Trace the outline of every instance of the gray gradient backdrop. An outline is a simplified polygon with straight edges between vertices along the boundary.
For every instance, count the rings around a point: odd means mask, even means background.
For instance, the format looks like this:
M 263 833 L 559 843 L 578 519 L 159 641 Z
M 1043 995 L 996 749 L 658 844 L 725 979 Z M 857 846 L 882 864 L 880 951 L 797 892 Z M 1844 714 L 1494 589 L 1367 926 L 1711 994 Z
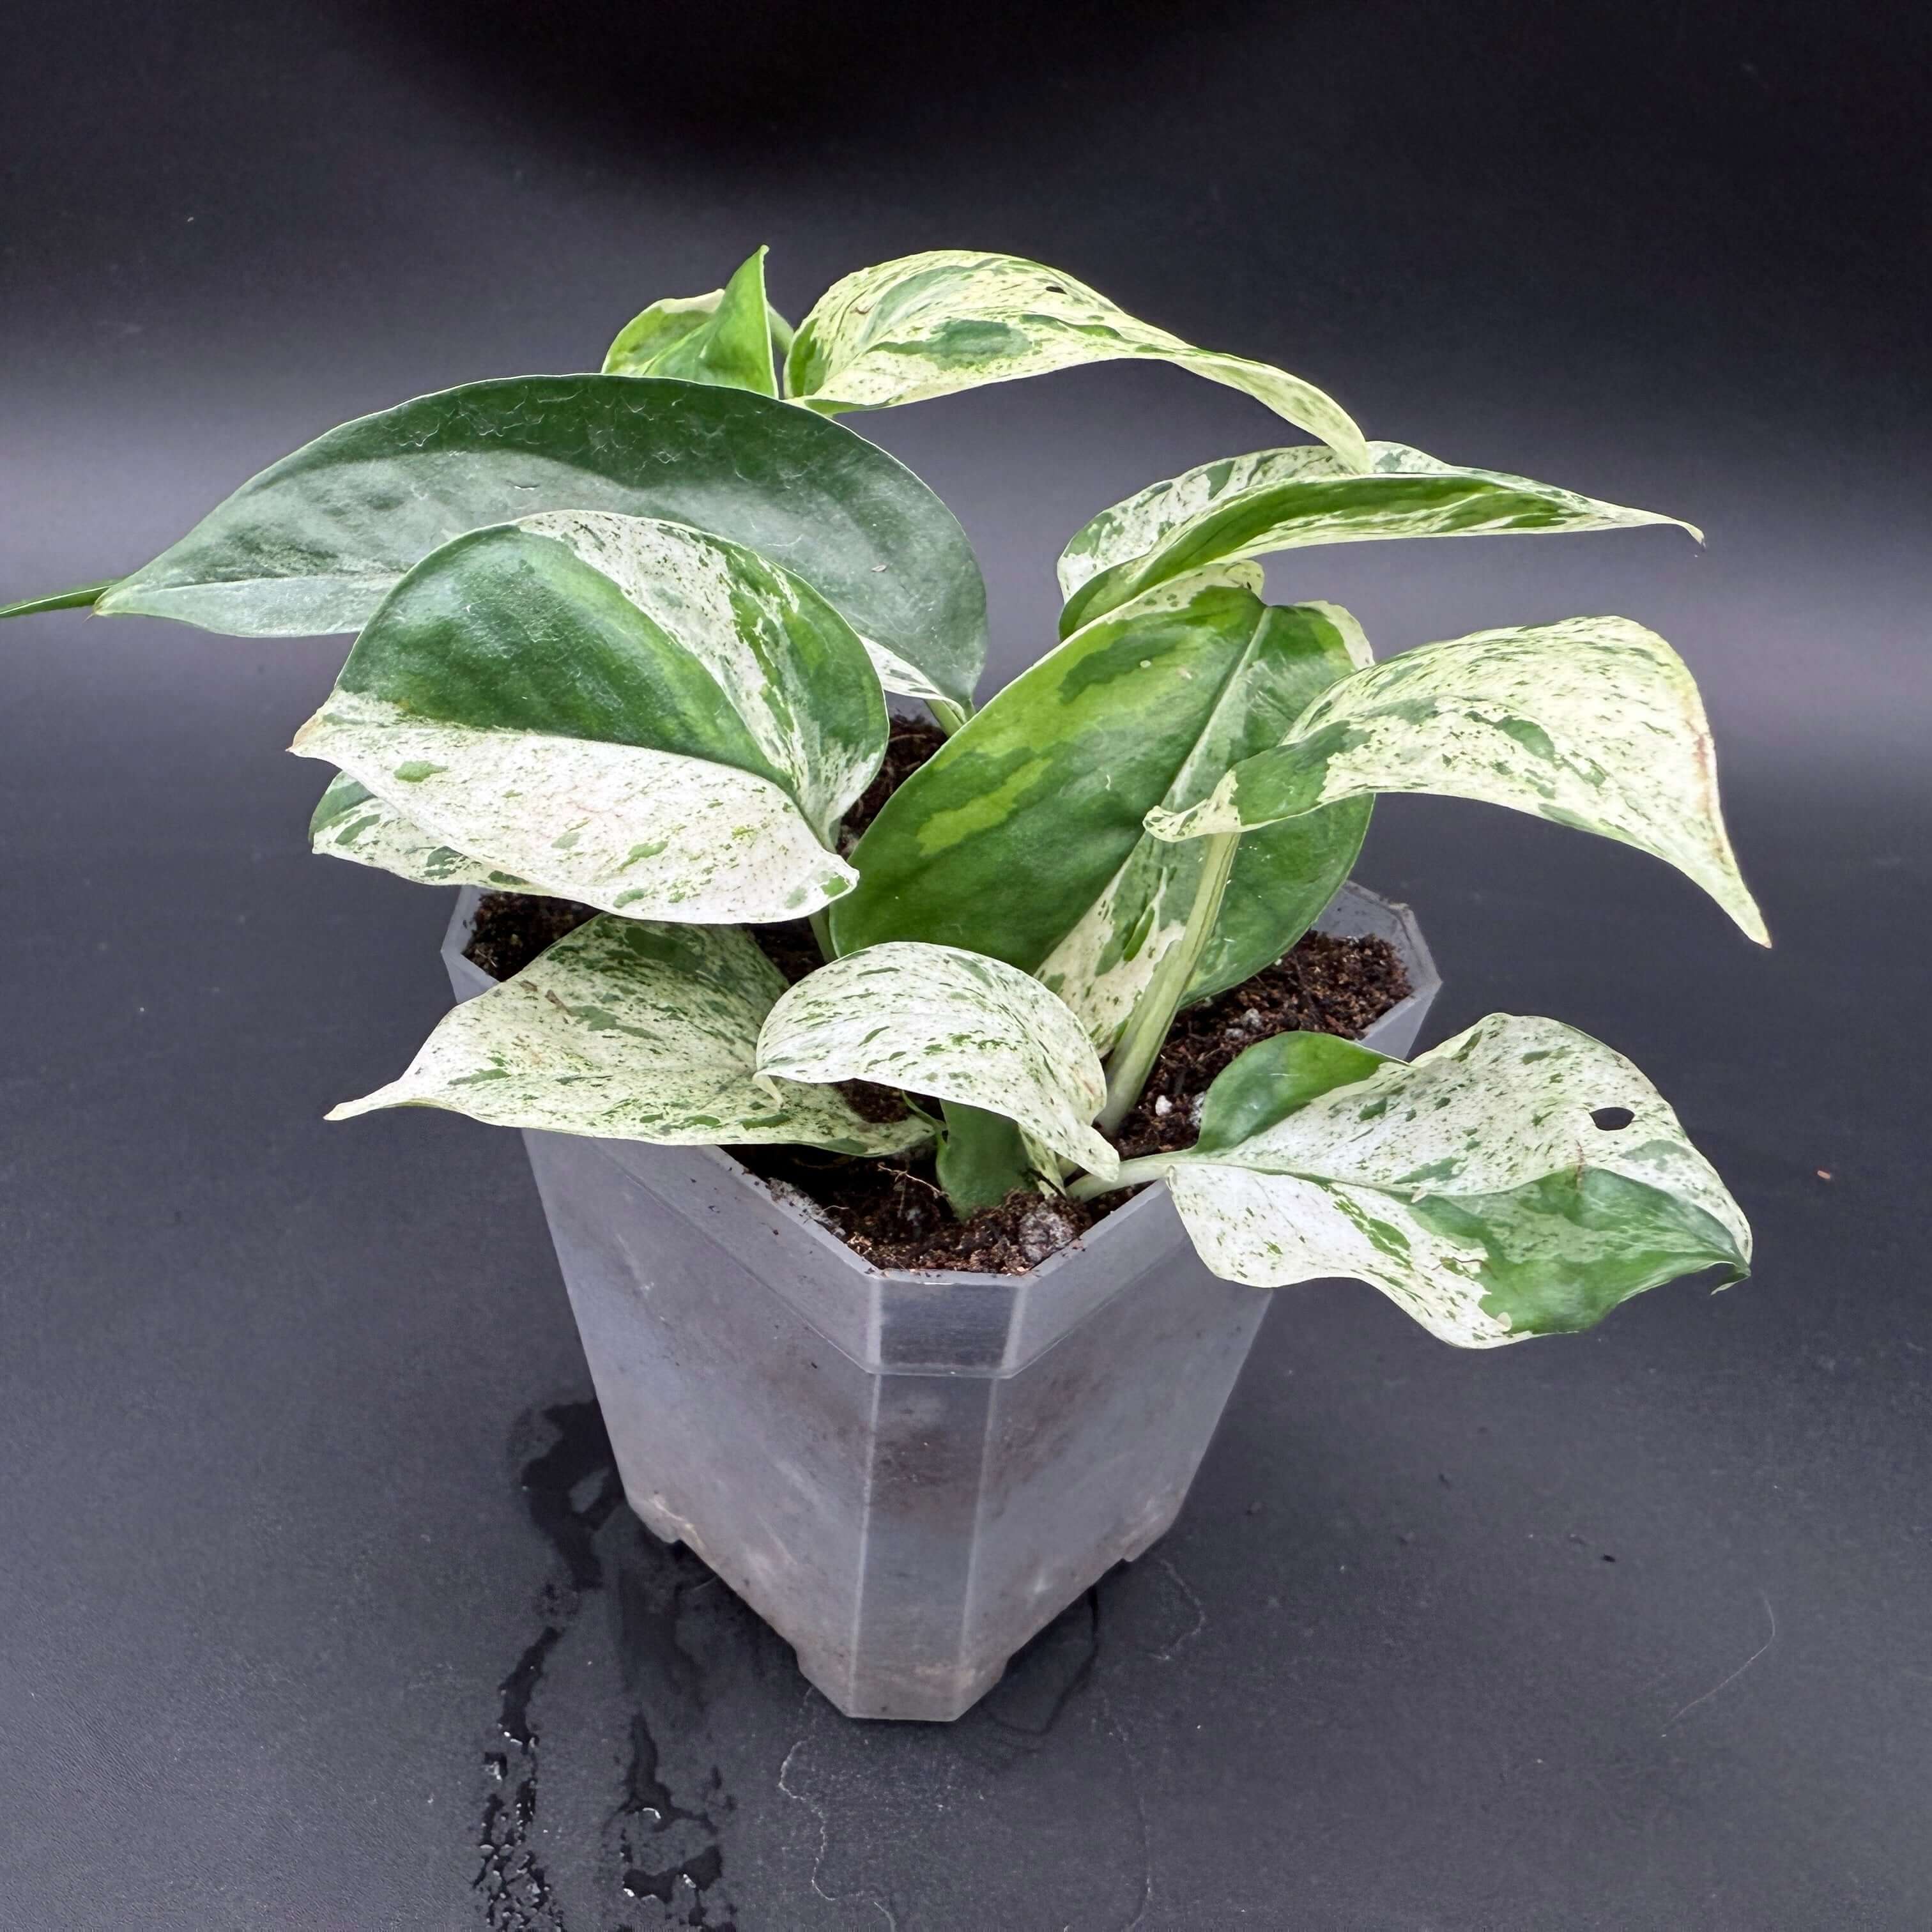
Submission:
M 938 244 L 1006 248 L 1052 260 L 1192 339 L 1277 360 L 1330 388 L 1375 434 L 1690 516 L 1709 532 L 1307 551 L 1270 569 L 1275 592 L 1346 601 L 1384 652 L 1486 625 L 1614 609 L 1672 637 L 1700 675 L 1718 732 L 1732 829 L 1778 943 L 1759 955 L 1678 878 L 1631 852 L 1479 808 L 1398 800 L 1381 808 L 1361 876 L 1419 907 L 1448 980 L 1436 1036 L 1492 1009 L 1551 1012 L 1629 1052 L 1670 1095 L 1757 1223 L 1760 1272 L 1730 1294 L 1660 1290 L 1588 1336 L 1472 1356 L 1442 1348 L 1366 1288 L 1332 1284 L 1280 1297 L 1188 1511 L 1158 1552 L 1076 1606 L 974 1717 L 946 1730 L 847 1725 L 726 1594 L 611 1511 L 584 1365 L 514 1138 L 418 1112 L 325 1128 L 324 1108 L 394 1073 L 447 1000 L 434 953 L 446 898 L 304 852 L 316 771 L 281 754 L 344 646 L 212 639 L 153 622 L 46 617 L 0 632 L 0 1924 L 26 1932 L 158 1928 L 1903 1928 L 1932 1925 L 1932 1635 L 1926 1231 L 1928 166 L 1924 16 L 1789 4 L 994 6 L 921 22 L 886 4 L 818 9 L 80 0 L 8 20 L 0 110 L 0 598 L 136 565 L 254 470 L 342 418 L 466 377 L 585 367 L 645 299 L 712 286 L 759 241 L 790 313 L 850 266 Z M 1276 439 L 1258 407 L 1165 370 L 1112 368 L 930 404 L 864 423 L 956 504 L 992 586 L 996 682 L 1050 639 L 1056 548 L 1092 511 L 1156 476 Z M 541 1904 L 514 1911 L 476 1885 L 485 1811 L 535 1760 Z M 550 1627 L 527 1748 L 501 1736 L 500 1684 Z

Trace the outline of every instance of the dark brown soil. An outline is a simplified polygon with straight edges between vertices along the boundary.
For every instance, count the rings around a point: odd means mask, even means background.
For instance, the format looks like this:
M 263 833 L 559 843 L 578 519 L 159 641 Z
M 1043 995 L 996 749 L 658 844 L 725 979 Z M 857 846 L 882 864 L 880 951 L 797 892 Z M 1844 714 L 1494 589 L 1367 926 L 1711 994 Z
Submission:
M 1020 1192 L 962 1222 L 954 1217 L 937 1183 L 930 1154 L 889 1160 L 854 1160 L 807 1148 L 758 1146 L 734 1148 L 735 1157 L 766 1180 L 798 1191 L 855 1251 L 879 1268 L 1023 1274 L 1077 1238 L 1126 1198 L 1116 1195 L 1090 1204 Z M 1199 1100 L 1216 1076 L 1246 1048 L 1282 1031 L 1300 1029 L 1355 1038 L 1411 990 L 1398 955 L 1384 940 L 1307 934 L 1285 958 L 1237 988 L 1180 1016 L 1149 1078 L 1144 1098 L 1114 1138 L 1124 1157 L 1184 1148 L 1194 1140 Z M 508 977 L 595 912 L 575 902 L 494 892 L 482 897 L 466 956 L 498 980 Z M 895 788 L 945 742 L 937 727 L 896 718 L 884 764 L 842 828 L 841 850 L 849 849 Z M 824 962 L 808 922 L 750 928 L 762 949 L 792 982 Z M 904 1118 L 907 1106 L 895 1090 L 851 1082 L 841 1089 L 864 1118 L 881 1121 Z
M 843 820 L 839 842 L 842 854 L 848 854 L 895 790 L 944 745 L 946 736 L 938 726 L 922 721 L 896 717 L 892 719 L 886 752 L 877 775 Z
M 1023 1274 L 1073 1240 L 1118 1204 L 1120 1196 L 1088 1203 L 1018 1190 L 998 1207 L 981 1210 L 963 1222 L 956 1217 L 938 1186 L 930 1153 L 881 1160 L 856 1160 L 794 1147 L 758 1146 L 732 1149 L 734 1157 L 767 1180 L 797 1190 L 855 1252 L 881 1268 L 960 1270 L 988 1273 Z
M 464 956 L 499 982 L 511 978 L 549 946 L 597 914 L 596 908 L 572 901 L 492 891 L 480 898 Z

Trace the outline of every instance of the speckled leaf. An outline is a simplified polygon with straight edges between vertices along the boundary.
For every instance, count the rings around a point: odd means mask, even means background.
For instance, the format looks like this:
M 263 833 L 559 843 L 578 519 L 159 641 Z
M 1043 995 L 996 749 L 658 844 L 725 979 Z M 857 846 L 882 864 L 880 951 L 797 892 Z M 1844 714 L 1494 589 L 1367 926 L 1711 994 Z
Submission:
M 833 911 L 833 932 L 842 951 L 902 938 L 962 946 L 1040 974 L 1080 1016 L 1098 1045 L 1109 1046 L 1132 999 L 1178 933 L 1192 896 L 1200 855 L 1181 847 L 1164 851 L 1142 830 L 1148 809 L 1203 798 L 1230 764 L 1279 740 L 1312 696 L 1360 661 L 1365 647 L 1347 614 L 1319 604 L 1271 610 L 1255 595 L 1256 568 L 1238 564 L 1163 586 L 1087 628 L 1007 686 L 890 798 L 852 855 L 861 883 Z M 1247 976 L 1287 950 L 1346 878 L 1367 821 L 1366 803 L 1354 801 L 1243 840 L 1217 930 L 1190 997 L 1200 998 Z
M 839 424 L 742 390 L 662 379 L 597 375 L 525 377 L 479 382 L 417 399 L 334 429 L 254 478 L 155 561 L 106 588 L 94 605 L 102 613 L 164 616 L 232 634 L 299 636 L 360 628 L 406 571 L 460 533 L 548 510 L 599 511 L 662 518 L 711 531 L 762 553 L 810 583 L 890 659 L 914 667 L 951 700 L 967 703 L 984 662 L 985 588 L 963 531 L 938 497 L 895 459 Z
M 1708 891 L 1750 938 L 1768 944 L 1762 917 L 1739 875 L 1719 810 L 1711 736 L 1694 680 L 1682 661 L 1663 639 L 1626 618 L 1598 617 L 1486 633 L 1420 648 L 1356 673 L 1316 698 L 1280 746 L 1236 764 L 1205 801 L 1186 812 L 1150 812 L 1148 830 L 1170 839 L 1268 825 L 1343 800 L 1386 791 L 1421 792 L 1487 800 L 1629 843 L 1667 861 Z
M 754 1070 L 758 1030 L 785 982 L 750 937 L 741 931 L 601 918 L 570 932 L 512 979 L 457 1006 L 441 1021 L 401 1078 L 329 1114 L 336 1120 L 391 1106 L 428 1106 L 460 1112 L 490 1124 L 671 1144 L 804 1143 L 851 1154 L 894 1153 L 929 1138 L 930 1127 L 916 1119 L 886 1126 L 866 1123 L 831 1088 L 758 1080 Z
M 1210 1088 L 1196 1149 L 1130 1168 L 1130 1178 L 1159 1164 L 1197 1250 L 1216 1274 L 1262 1287 L 1344 1274 L 1370 1282 L 1442 1340 L 1473 1348 L 1587 1328 L 1633 1294 L 1714 1264 L 1738 1280 L 1748 1270 L 1752 1242 L 1742 1214 L 1654 1088 L 1629 1061 L 1590 1037 L 1551 1020 L 1494 1015 L 1407 1065 L 1322 1035 L 1286 1034 L 1248 1050 Z
M 1611 504 L 1514 475 L 1450 465 L 1400 443 L 1370 442 L 1370 471 L 1360 474 L 1322 447 L 1298 446 L 1220 460 L 1148 488 L 1096 516 L 1066 546 L 1058 568 L 1065 608 L 1062 634 L 1154 584 L 1220 561 L 1320 544 L 1405 538 L 1519 532 L 1588 531 L 1671 524 L 1702 539 L 1694 526 L 1663 514 Z
M 881 945 L 837 959 L 800 980 L 776 1004 L 764 1024 L 758 1048 L 760 1072 L 790 1081 L 868 1080 L 1005 1116 L 1046 1147 L 1099 1174 L 1112 1176 L 1119 1165 L 1112 1148 L 1089 1125 L 1106 1096 L 1099 1060 L 1072 1012 L 1031 976 L 994 958 L 951 947 L 903 943 Z
M 823 598 L 754 554 L 682 525 L 596 513 L 557 513 L 469 534 L 446 545 L 410 573 L 360 636 L 329 700 L 296 740 L 297 752 L 332 761 L 433 838 L 478 861 L 633 917 L 721 921 L 782 919 L 813 910 L 845 889 L 852 874 L 827 849 L 841 814 L 869 780 L 886 738 L 883 698 L 860 641 Z
M 1332 446 L 1344 461 L 1366 467 L 1366 448 L 1358 426 L 1333 399 L 1310 384 L 1270 365 L 1203 350 L 1132 316 L 1093 290 L 1056 270 L 1012 256 L 955 250 L 926 252 L 860 271 L 833 285 L 800 325 L 787 363 L 788 394 L 817 412 L 878 408 L 1082 364 L 1124 358 L 1160 358 L 1246 393 Z
M 725 287 L 698 297 L 662 299 L 641 312 L 616 337 L 603 362 L 604 374 L 662 376 L 736 388 L 775 398 L 778 392 L 773 358 L 788 350 L 792 331 L 766 299 L 764 266 L 766 250 L 762 246 L 736 272 Z
M 339 772 L 329 783 L 310 818 L 310 836 L 312 850 L 322 855 L 335 856 L 387 871 L 416 882 L 434 885 L 474 884 L 500 890 L 533 892 L 542 890 L 527 881 L 485 866 L 436 839 L 348 775 Z

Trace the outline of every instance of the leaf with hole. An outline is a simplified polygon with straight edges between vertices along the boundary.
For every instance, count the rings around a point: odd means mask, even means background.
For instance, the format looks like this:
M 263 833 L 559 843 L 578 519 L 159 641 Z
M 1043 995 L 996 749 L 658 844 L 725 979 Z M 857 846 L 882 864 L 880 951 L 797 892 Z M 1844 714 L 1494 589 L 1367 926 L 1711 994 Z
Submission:
M 1366 467 L 1366 446 L 1355 423 L 1330 397 L 1303 380 L 1268 364 L 1199 348 L 1129 314 L 1096 291 L 1059 271 L 1010 255 L 952 250 L 925 252 L 856 272 L 832 286 L 800 324 L 787 362 L 788 394 L 820 412 L 884 407 L 1072 367 L 1119 359 L 1159 359 L 1246 393 L 1330 446 L 1343 462 Z
M 1487 632 L 1418 649 L 1359 670 L 1316 697 L 1279 746 L 1237 763 L 1204 801 L 1184 811 L 1151 811 L 1148 826 L 1160 839 L 1181 839 L 1268 826 L 1376 792 L 1408 791 L 1486 800 L 1619 840 L 1665 860 L 1708 892 L 1750 938 L 1768 944 L 1762 918 L 1739 874 L 1719 808 L 1710 730 L 1691 674 L 1664 640 L 1628 620 L 1608 616 Z
M 742 548 L 680 524 L 595 513 L 551 513 L 460 537 L 417 566 L 360 636 L 330 698 L 296 739 L 297 752 L 334 764 L 428 836 L 482 865 L 631 917 L 721 922 L 790 919 L 817 910 L 848 888 L 853 874 L 831 849 L 839 819 L 877 769 L 888 730 L 883 698 L 861 643 L 836 611 L 807 585 Z
M 1216 1274 L 1266 1288 L 1342 1274 L 1370 1282 L 1442 1340 L 1475 1348 L 1588 1328 L 1630 1297 L 1685 1274 L 1717 1265 L 1733 1281 L 1748 1272 L 1752 1238 L 1742 1214 L 1655 1089 L 1629 1062 L 1599 1042 L 1552 1020 L 1495 1015 L 1407 1064 L 1322 1034 L 1285 1034 L 1248 1049 L 1210 1088 L 1195 1148 L 1125 1165 L 1122 1182 L 1165 1176 L 1192 1240 Z M 1592 1116 L 1606 1113 L 1628 1124 L 1606 1130 Z
M 744 932 L 601 917 L 567 934 L 517 974 L 446 1014 L 400 1078 L 329 1114 L 336 1120 L 392 1106 L 424 1106 L 457 1112 L 493 1124 L 668 1144 L 802 1143 L 850 1155 L 902 1152 L 930 1138 L 930 1126 L 915 1118 L 884 1126 L 866 1121 L 831 1088 L 759 1079 L 754 1066 L 758 1029 L 784 987 L 784 977 Z
M 1327 448 L 1302 446 L 1220 460 L 1144 489 L 1096 517 L 1066 544 L 1058 566 L 1063 597 L 1062 635 L 1156 584 L 1212 564 L 1314 544 L 1407 538 L 1600 530 L 1672 524 L 1702 541 L 1695 526 L 1658 513 L 1627 508 L 1506 473 L 1452 465 L 1400 443 L 1370 442 L 1367 470 L 1355 470 Z

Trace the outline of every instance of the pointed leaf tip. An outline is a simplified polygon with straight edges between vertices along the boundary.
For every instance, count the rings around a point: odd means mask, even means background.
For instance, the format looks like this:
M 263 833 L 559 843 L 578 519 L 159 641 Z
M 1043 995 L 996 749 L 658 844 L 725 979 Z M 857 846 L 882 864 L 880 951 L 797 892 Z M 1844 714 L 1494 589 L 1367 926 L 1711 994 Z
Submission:
M 1370 448 L 1358 427 L 1334 400 L 1306 381 L 1271 365 L 1200 348 L 1129 314 L 1095 290 L 1058 270 L 1011 255 L 944 249 L 902 258 L 854 272 L 828 290 L 800 326 L 787 361 L 787 392 L 802 406 L 823 413 L 884 407 L 1072 367 L 1119 359 L 1160 359 L 1246 394 L 1328 444 L 1346 464 L 1366 469 Z
M 1308 706 L 1280 745 L 1235 764 L 1206 799 L 1184 811 L 1156 809 L 1145 821 L 1154 838 L 1170 842 L 1266 826 L 1349 798 L 1395 791 L 1456 796 L 1496 803 L 1631 844 L 1673 866 L 1712 896 L 1749 938 L 1768 944 L 1762 916 L 1742 878 L 1719 807 L 1709 728 L 1692 674 L 1666 640 L 1628 619 L 1604 616 L 1485 633 L 1413 650 L 1366 668 L 1332 686 Z

